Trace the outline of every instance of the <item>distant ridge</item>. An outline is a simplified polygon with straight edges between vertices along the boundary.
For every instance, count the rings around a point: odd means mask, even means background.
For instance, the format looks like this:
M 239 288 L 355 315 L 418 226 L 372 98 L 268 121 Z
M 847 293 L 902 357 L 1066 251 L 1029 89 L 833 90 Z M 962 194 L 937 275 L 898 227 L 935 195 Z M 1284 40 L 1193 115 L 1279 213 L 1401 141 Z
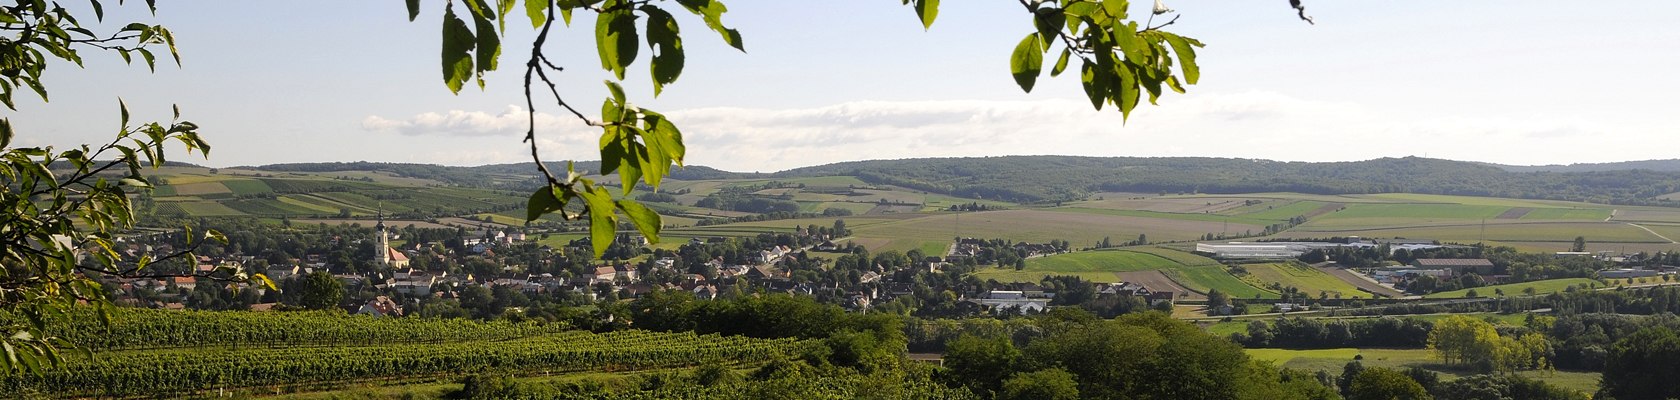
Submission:
M 896 186 L 963 197 L 1037 203 L 1082 199 L 1099 192 L 1236 193 L 1291 192 L 1318 194 L 1411 193 L 1582 201 L 1613 204 L 1680 206 L 1671 194 L 1680 192 L 1680 160 L 1657 160 L 1561 166 L 1513 166 L 1417 157 L 1389 158 L 1347 162 L 1289 162 L 1254 159 L 1202 157 L 1133 157 L 1005 156 L 854 161 L 798 168 L 770 174 L 730 172 L 702 166 L 673 169 L 671 178 L 681 180 L 749 179 L 779 179 L 822 176 L 852 176 L 869 183 Z M 249 167 L 257 170 L 306 172 L 377 171 L 468 186 L 523 190 L 542 184 L 528 162 L 464 167 L 404 163 L 343 162 L 282 164 Z M 598 172 L 599 162 L 577 162 L 578 171 Z M 564 170 L 564 162 L 550 162 L 550 170 Z
M 1595 163 L 1580 163 L 1564 165 L 1520 166 L 1490 164 L 1512 172 L 1590 172 L 1636 170 L 1646 170 L 1662 172 L 1680 172 L 1680 159 L 1665 159 L 1661 160 L 1649 160 Z

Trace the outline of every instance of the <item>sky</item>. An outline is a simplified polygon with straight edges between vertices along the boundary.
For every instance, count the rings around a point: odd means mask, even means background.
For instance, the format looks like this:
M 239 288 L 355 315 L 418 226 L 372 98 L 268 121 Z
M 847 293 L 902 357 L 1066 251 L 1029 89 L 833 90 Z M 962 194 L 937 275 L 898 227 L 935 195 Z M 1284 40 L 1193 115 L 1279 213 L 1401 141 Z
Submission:
M 1126 122 L 1113 107 L 1096 112 L 1084 98 L 1076 74 L 1042 78 L 1032 93 L 1023 93 L 1010 77 L 1007 62 L 1014 45 L 1033 29 L 1028 15 L 1012 0 L 944 1 L 933 28 L 924 30 L 911 9 L 893 0 L 729 0 L 725 23 L 742 31 L 746 53 L 730 48 L 694 16 L 678 12 L 688 59 L 682 77 L 656 98 L 651 91 L 645 50 L 624 81 L 634 105 L 668 114 L 684 132 L 689 164 L 761 173 L 848 160 L 1029 155 L 1236 157 L 1294 161 L 1346 161 L 1411 156 L 1529 165 L 1680 158 L 1675 93 L 1680 93 L 1680 44 L 1680 2 L 1661 0 L 1602 2 L 1531 0 L 1304 1 L 1316 24 L 1304 23 L 1283 0 L 1166 0 L 1179 18 L 1168 30 L 1200 40 L 1201 83 L 1138 108 Z M 163 1 L 154 17 L 136 2 L 108 9 L 101 33 L 131 21 L 164 24 L 177 36 L 183 64 L 126 65 L 114 54 L 84 50 L 85 66 L 55 62 L 44 75 L 51 102 L 20 91 L 17 110 L 0 110 L 17 127 L 19 146 L 107 143 L 118 128 L 118 98 L 126 102 L 137 120 L 167 120 L 175 104 L 214 147 L 208 159 L 174 153 L 173 160 L 220 167 L 301 162 L 362 161 L 472 165 L 529 162 L 520 69 L 535 32 L 518 9 L 508 24 L 500 70 L 487 75 L 487 86 L 450 94 L 438 71 L 442 1 L 429 1 L 413 23 L 400 2 L 296 0 L 281 2 Z M 558 90 L 588 113 L 607 96 L 593 43 L 593 19 L 581 12 L 570 29 L 556 31 L 546 50 L 562 67 Z M 544 159 L 596 159 L 598 133 L 539 99 L 538 140 Z M 1132 15 L 1145 15 L 1151 3 L 1135 2 Z

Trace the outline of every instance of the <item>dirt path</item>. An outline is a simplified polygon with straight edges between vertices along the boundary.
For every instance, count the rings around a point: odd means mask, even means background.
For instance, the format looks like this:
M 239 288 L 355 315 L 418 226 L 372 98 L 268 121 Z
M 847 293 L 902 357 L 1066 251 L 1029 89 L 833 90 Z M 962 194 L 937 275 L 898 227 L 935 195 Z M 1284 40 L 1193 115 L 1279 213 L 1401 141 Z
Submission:
M 1680 244 L 1680 242 L 1676 242 L 1676 241 L 1660 234 L 1644 226 L 1630 222 L 1625 224 L 1632 226 L 1637 227 L 1663 240 L 1670 242 L 1670 244 Z
M 1404 297 L 1404 294 L 1394 289 L 1383 286 L 1367 278 L 1342 268 L 1334 267 L 1316 267 L 1320 271 L 1329 274 L 1333 276 L 1357 287 L 1375 293 L 1393 298 L 1399 298 Z
M 1118 272 L 1114 273 L 1121 281 L 1139 284 L 1152 291 L 1171 291 L 1186 296 L 1181 299 L 1200 300 L 1206 300 L 1206 295 L 1191 290 L 1179 284 L 1157 270 L 1148 271 Z

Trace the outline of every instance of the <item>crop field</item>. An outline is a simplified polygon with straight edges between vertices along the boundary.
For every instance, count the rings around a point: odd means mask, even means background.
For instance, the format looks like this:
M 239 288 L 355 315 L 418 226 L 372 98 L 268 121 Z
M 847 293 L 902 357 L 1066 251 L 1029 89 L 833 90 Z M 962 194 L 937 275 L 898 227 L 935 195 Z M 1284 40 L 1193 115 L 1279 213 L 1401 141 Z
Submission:
M 1204 294 L 1213 289 L 1217 289 L 1234 297 L 1247 299 L 1260 298 L 1275 298 L 1279 297 L 1277 293 L 1264 289 L 1256 287 L 1240 280 L 1231 274 L 1221 265 L 1211 265 L 1209 266 L 1198 266 L 1161 270 L 1161 272 L 1187 288 Z
M 1445 203 L 1478 206 L 1507 207 L 1556 208 L 1560 207 L 1567 208 L 1580 206 L 1591 207 L 1609 207 L 1607 206 L 1576 202 L 1545 200 L 1514 199 L 1504 198 L 1404 193 L 1383 193 L 1385 194 L 1353 195 L 1349 197 L 1354 197 L 1399 203 Z
M 209 201 L 194 201 L 192 202 L 179 202 L 175 203 L 183 212 L 189 216 L 197 217 L 212 216 L 237 216 L 245 214 L 235 209 L 230 208 L 220 203 Z
M 1622 223 L 1605 222 L 1494 222 L 1490 220 L 1485 225 L 1477 221 L 1453 224 L 1399 226 L 1387 225 L 1356 227 L 1327 226 L 1316 221 L 1297 227 L 1278 236 L 1283 237 L 1309 237 L 1342 236 L 1427 238 L 1444 241 L 1465 242 L 1475 242 L 1484 238 L 1489 241 L 1514 242 L 1543 242 L 1548 241 L 1567 242 L 1578 236 L 1585 236 L 1589 242 L 1668 243 L 1643 229 Z
M 1305 265 L 1294 263 L 1267 263 L 1263 264 L 1247 264 L 1242 266 L 1249 272 L 1247 276 L 1241 277 L 1244 281 L 1259 287 L 1267 287 L 1268 284 L 1275 283 L 1285 287 L 1294 287 L 1309 295 L 1316 296 L 1319 292 L 1328 293 L 1331 297 L 1354 298 L 1371 298 L 1370 294 L 1360 291 L 1354 286 L 1340 279 Z
M 1059 207 L 1047 209 L 1051 211 L 1081 213 L 1103 215 L 1127 216 L 1192 221 L 1228 223 L 1235 224 L 1231 229 L 1257 230 L 1266 225 L 1282 222 L 1283 220 L 1269 220 L 1259 219 L 1243 216 L 1232 216 L 1216 214 L 1186 213 L 1175 213 L 1135 210 L 1122 210 L 1080 207 Z
M 1547 280 L 1510 284 L 1488 286 L 1476 288 L 1430 294 L 1423 297 L 1430 298 L 1463 298 L 1471 290 L 1475 290 L 1480 297 L 1495 297 L 1495 290 L 1501 291 L 1508 297 L 1523 296 L 1525 288 L 1534 288 L 1537 295 L 1561 292 L 1567 288 L 1585 284 L 1593 288 L 1603 287 L 1603 285 L 1591 279 L 1585 278 L 1568 278 L 1562 279 Z
M 1351 204 L 1341 211 L 1325 214 L 1323 218 L 1391 218 L 1395 217 L 1425 219 L 1493 219 L 1512 207 L 1485 205 L 1439 204 Z
M 1157 246 L 1140 246 L 1127 248 L 1124 250 L 1129 251 L 1147 253 L 1168 259 L 1185 266 L 1221 265 L 1218 261 L 1188 252 Z
M 1537 208 L 1522 216 L 1521 219 L 1530 220 L 1591 220 L 1602 221 L 1611 217 L 1612 210 L 1606 209 L 1584 208 Z
M 1240 298 L 1251 298 L 1258 294 L 1262 297 L 1276 297 L 1275 293 L 1244 283 L 1224 270 L 1224 266 L 1200 256 L 1157 247 L 1137 247 L 1125 249 L 1079 252 L 1031 259 L 1027 260 L 1027 268 L 1018 271 L 1012 268 L 984 268 L 976 273 L 977 277 L 1005 282 L 1037 282 L 1050 275 L 1071 275 L 1095 282 L 1118 282 L 1130 279 L 1153 289 L 1181 291 L 1185 288 L 1198 294 L 1192 297 L 1201 298 L 1209 289 L 1216 289 Z M 1153 274 L 1141 274 L 1147 271 L 1159 271 Z
M 1680 223 L 1680 208 L 1663 208 L 1647 207 L 1645 208 L 1619 208 L 1614 210 L 1614 215 L 1609 219 L 1615 221 Z
M 229 179 L 221 182 L 228 190 L 237 195 L 265 193 L 273 192 L 272 188 L 262 181 L 253 179 Z
M 1054 239 L 1068 240 L 1078 247 L 1091 245 L 1107 237 L 1114 241 L 1134 240 L 1140 233 L 1147 234 L 1151 241 L 1191 240 L 1209 232 L 1220 232 L 1223 225 L 1217 222 L 1176 220 L 1157 218 L 1088 214 L 1038 210 L 1006 210 L 1002 211 L 928 215 L 880 224 L 854 228 L 858 236 L 914 241 L 935 241 L 948 242 L 954 237 L 998 238 L 1041 243 Z M 909 250 L 900 244 L 897 250 Z
M 1128 210 L 1149 211 L 1167 213 L 1224 213 L 1231 210 L 1244 207 L 1244 202 L 1248 200 L 1261 200 L 1242 197 L 1211 197 L 1189 198 L 1156 197 L 1152 196 L 1139 198 L 1134 194 L 1103 193 L 1103 200 L 1094 200 L 1075 203 L 1069 205 L 1076 207 L 1116 210 Z
M 1293 217 L 1306 215 L 1330 203 L 1311 201 L 1296 201 L 1285 204 L 1274 206 L 1269 202 L 1247 207 L 1243 209 L 1231 210 L 1233 214 L 1247 218 L 1282 221 Z
M 180 184 L 173 184 L 167 185 L 173 189 L 175 195 L 186 196 L 197 196 L 211 194 L 221 194 L 232 193 L 229 189 L 219 181 L 207 181 L 203 182 Z

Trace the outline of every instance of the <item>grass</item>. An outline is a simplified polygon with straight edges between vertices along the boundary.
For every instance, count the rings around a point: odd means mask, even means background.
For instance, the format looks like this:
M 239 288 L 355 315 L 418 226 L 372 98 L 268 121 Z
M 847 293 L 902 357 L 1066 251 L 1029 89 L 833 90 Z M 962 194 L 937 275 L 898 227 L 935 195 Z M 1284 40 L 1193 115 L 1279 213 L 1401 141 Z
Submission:
M 1566 288 L 1583 284 L 1587 284 L 1595 288 L 1604 286 L 1589 278 L 1567 278 L 1560 279 L 1546 280 L 1511 284 L 1497 285 L 1430 294 L 1423 297 L 1430 298 L 1463 298 L 1470 290 L 1474 290 L 1482 297 L 1495 297 L 1495 290 L 1501 290 L 1507 296 L 1522 296 L 1525 288 L 1534 287 L 1536 294 L 1545 294 L 1563 292 Z
M 1004 282 L 1037 282 L 1050 275 L 1071 275 L 1095 282 L 1118 282 L 1122 280 L 1114 273 L 1158 270 L 1186 288 L 1203 293 L 1215 288 L 1239 298 L 1252 298 L 1256 295 L 1276 298 L 1276 294 L 1245 283 L 1225 271 L 1224 266 L 1205 258 L 1173 250 L 1155 247 L 1137 247 L 1126 249 L 1081 252 L 1029 259 L 1025 270 L 1016 270 L 1012 268 L 984 268 L 976 272 L 976 277 Z
M 1149 253 L 1123 250 L 1095 251 L 1080 252 L 1028 259 L 1026 263 L 1028 271 L 1065 272 L 1119 272 L 1153 270 L 1180 267 L 1184 265 L 1163 257 Z
M 1125 248 L 1126 251 L 1142 252 L 1151 254 L 1165 258 L 1186 266 L 1221 265 L 1218 261 L 1188 252 L 1171 249 L 1163 247 L 1151 246 Z
M 1272 362 L 1283 367 L 1315 371 L 1324 371 L 1333 375 L 1339 375 L 1345 364 L 1353 360 L 1355 356 L 1362 356 L 1361 364 L 1368 368 L 1373 367 L 1400 369 L 1419 367 L 1440 373 L 1444 380 L 1456 379 L 1464 375 L 1464 371 L 1447 367 L 1439 362 L 1433 351 L 1426 349 L 1373 349 L 1336 348 L 1330 349 L 1295 350 L 1281 349 L 1245 349 L 1252 358 Z M 1595 372 L 1550 371 L 1521 371 L 1518 375 L 1541 380 L 1563 388 L 1590 394 L 1596 390 L 1601 374 Z
M 903 251 L 919 247 L 923 241 L 948 241 L 955 237 L 997 238 L 1036 243 L 1044 243 L 1054 239 L 1066 240 L 1079 247 L 1092 245 L 1107 237 L 1113 240 L 1123 241 L 1134 239 L 1141 233 L 1156 241 L 1181 240 L 1193 240 L 1209 232 L 1220 232 L 1223 225 L 1218 222 L 1177 220 L 1171 219 L 1034 210 L 1003 210 L 1005 211 L 901 215 L 898 219 L 880 224 L 853 228 L 859 237 L 884 239 L 899 243 L 891 248 Z M 1239 232 L 1246 229 L 1260 230 L 1253 225 L 1231 224 L 1230 229 Z
M 1211 265 L 1162 270 L 1165 274 L 1180 284 L 1192 290 L 1205 293 L 1213 289 L 1217 289 L 1236 298 L 1249 299 L 1258 298 L 1278 298 L 1277 294 L 1268 290 L 1256 287 L 1240 280 L 1231 274 L 1221 265 Z
M 1325 214 L 1322 218 L 1379 218 L 1392 217 L 1442 219 L 1492 219 L 1511 208 L 1507 206 L 1487 205 L 1441 204 L 1351 204 L 1341 211 Z
M 1594 220 L 1601 221 L 1611 217 L 1611 210 L 1605 209 L 1573 208 L 1535 208 L 1520 219 L 1533 220 Z
M 1355 286 L 1335 277 L 1308 266 L 1297 263 L 1267 263 L 1263 264 L 1247 264 L 1243 266 L 1249 273 L 1243 280 L 1258 287 L 1265 287 L 1273 283 L 1286 287 L 1294 287 L 1311 296 L 1315 296 L 1319 293 L 1326 292 L 1333 297 L 1338 293 L 1347 298 L 1369 298 L 1370 294 L 1359 291 Z
M 1235 215 L 1250 218 L 1279 221 L 1286 220 L 1293 217 L 1305 215 L 1322 207 L 1328 203 L 1313 201 L 1297 201 L 1286 205 L 1278 206 L 1267 204 L 1262 204 L 1254 206 L 1244 207 L 1246 209 L 1253 207 L 1268 207 L 1264 209 L 1257 209 L 1251 212 L 1244 210 L 1231 210 L 1243 212 Z
M 1497 223 L 1490 219 L 1485 226 L 1478 221 L 1463 221 L 1456 223 L 1427 223 L 1420 221 L 1389 220 L 1384 222 L 1398 225 L 1385 226 L 1368 223 L 1349 225 L 1331 225 L 1315 220 L 1284 233 L 1279 237 L 1304 237 L 1349 236 L 1425 238 L 1451 242 L 1472 243 L 1483 240 L 1505 242 L 1570 242 L 1577 236 L 1585 236 L 1589 242 L 1640 243 L 1670 243 L 1640 228 L 1617 222 L 1507 222 Z
M 267 184 L 259 180 L 249 179 L 230 179 L 221 182 L 228 190 L 237 195 L 265 193 L 269 193 L 274 191 Z
M 1279 219 L 1260 219 L 1243 216 L 1233 216 L 1217 214 L 1187 213 L 1179 213 L 1137 210 L 1122 210 L 1099 208 L 1071 207 L 1059 207 L 1047 209 L 1053 211 L 1108 215 L 1141 217 L 1193 221 L 1216 222 L 1224 223 L 1228 222 L 1245 225 L 1263 226 L 1281 222 L 1289 217 Z

